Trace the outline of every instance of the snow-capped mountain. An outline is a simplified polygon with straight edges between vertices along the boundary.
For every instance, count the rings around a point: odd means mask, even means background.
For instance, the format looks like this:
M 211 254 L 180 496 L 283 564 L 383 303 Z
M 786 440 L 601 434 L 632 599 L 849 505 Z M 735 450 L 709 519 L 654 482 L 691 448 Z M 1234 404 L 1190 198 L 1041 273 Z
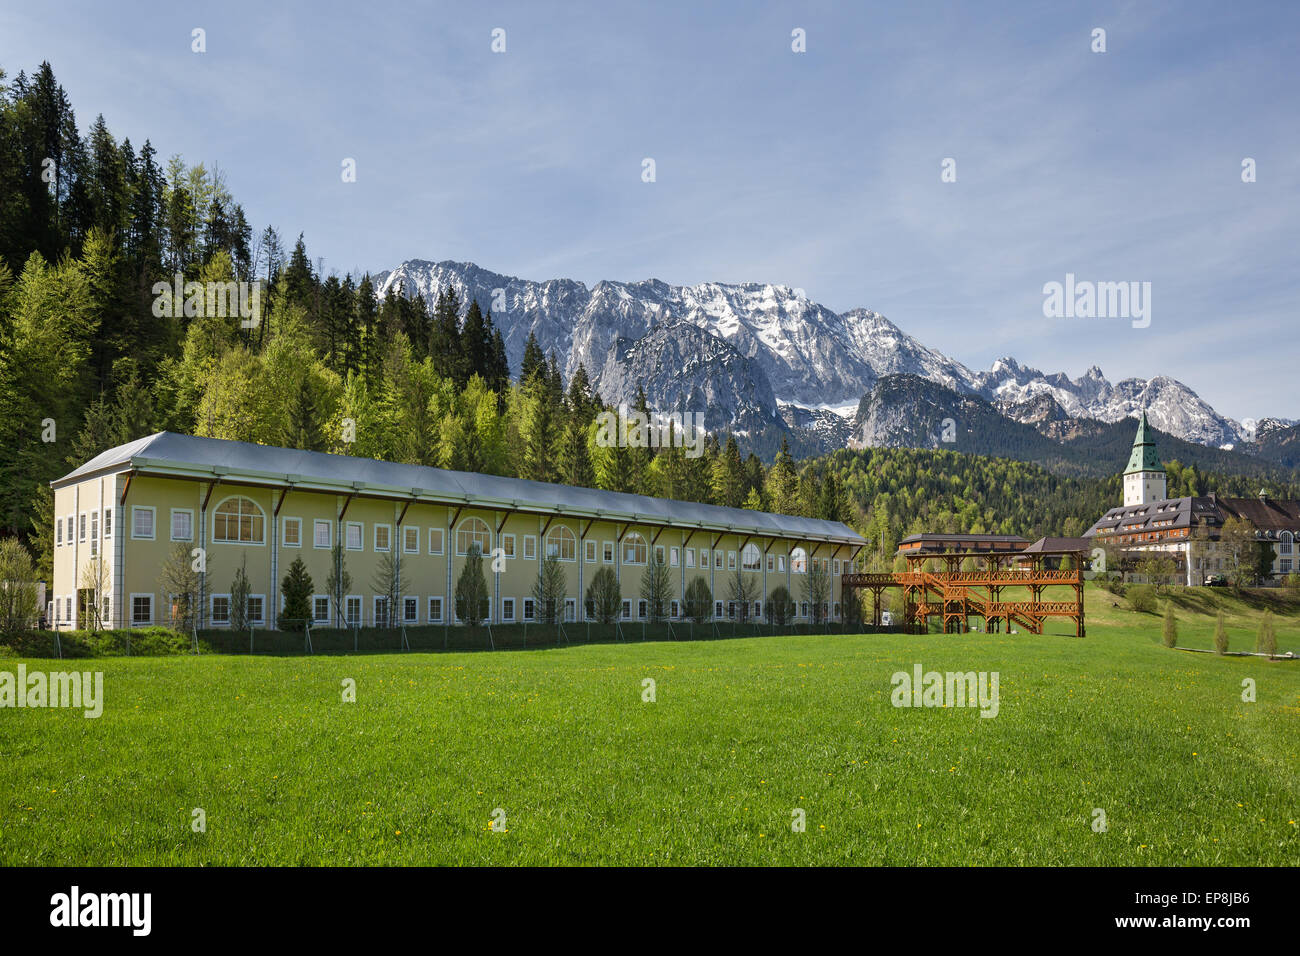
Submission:
M 704 411 L 710 429 L 730 425 L 740 429 L 784 421 L 787 426 L 809 418 L 824 423 L 831 412 L 851 420 L 861 399 L 885 375 L 916 375 L 958 393 L 980 396 L 1015 421 L 1031 422 L 1046 395 L 1070 418 L 1093 418 L 1110 424 L 1146 411 L 1153 426 L 1190 441 L 1217 447 L 1242 441 L 1248 430 L 1217 412 L 1185 385 L 1164 375 L 1110 383 L 1096 366 L 1076 380 L 1023 366 L 1011 358 L 1000 359 L 987 371 L 977 372 L 912 338 L 879 313 L 860 308 L 838 314 L 787 286 L 756 283 L 673 286 L 654 279 L 635 282 L 602 281 L 591 287 L 568 278 L 537 282 L 491 272 L 470 263 L 411 260 L 373 279 L 381 297 L 393 289 L 412 297 L 420 293 L 431 306 L 442 288 L 453 287 L 464 305 L 475 298 L 502 330 L 511 367 L 518 368 L 530 332 L 546 354 L 554 351 L 567 378 L 582 364 L 606 402 L 633 401 L 638 383 L 644 385 L 650 406 L 662 410 Z
M 1017 410 L 1037 396 L 1050 395 L 1071 418 L 1087 417 L 1110 423 L 1137 416 L 1145 410 L 1152 425 L 1186 440 L 1215 447 L 1233 445 L 1245 435 L 1241 424 L 1218 413 L 1183 383 L 1164 375 L 1158 375 L 1148 380 L 1126 379 L 1112 385 L 1095 365 L 1074 381 L 1062 374 L 1046 375 L 1038 370 L 1022 366 L 1012 358 L 1003 358 L 994 363 L 990 371 L 977 376 L 976 391 L 996 404 L 1003 413 L 1019 421 L 1028 422 Z

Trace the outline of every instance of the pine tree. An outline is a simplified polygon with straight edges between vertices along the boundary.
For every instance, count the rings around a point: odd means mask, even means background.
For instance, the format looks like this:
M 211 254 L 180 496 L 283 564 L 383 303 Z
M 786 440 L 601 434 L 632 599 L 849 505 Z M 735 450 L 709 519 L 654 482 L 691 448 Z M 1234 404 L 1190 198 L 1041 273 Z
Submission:
M 279 617 L 279 627 L 283 630 L 303 630 L 304 624 L 311 616 L 310 602 L 314 591 L 314 584 L 302 558 L 298 555 L 291 564 L 282 582 L 281 588 L 284 599 L 284 608 Z
M 526 342 L 522 360 L 519 380 L 520 386 L 526 386 L 537 371 L 545 369 L 545 356 L 538 343 L 534 333 L 530 331 Z
M 489 594 L 482 566 L 482 556 L 477 545 L 472 545 L 465 559 L 464 565 L 455 585 L 455 603 L 457 617 L 468 626 L 477 628 L 488 615 Z
M 1177 646 L 1177 622 L 1172 604 L 1166 604 L 1166 608 L 1163 621 L 1163 631 L 1162 635 L 1164 647 L 1172 648 Z
M 737 443 L 733 435 L 728 435 L 724 451 L 716 460 L 713 467 L 712 488 L 714 503 L 726 507 L 740 507 L 743 501 L 745 483 L 742 464 Z
M 544 482 L 555 482 L 559 476 L 555 459 L 557 440 L 556 408 L 549 399 L 548 391 L 544 378 L 539 376 L 532 379 L 526 389 L 525 408 L 525 418 L 522 424 L 523 453 L 519 469 L 519 477 Z
M 1219 655 L 1225 654 L 1228 650 L 1229 646 L 1229 642 L 1225 624 L 1225 617 L 1223 611 L 1219 611 L 1216 616 L 1216 622 L 1214 636 L 1214 645 L 1215 653 Z
M 607 625 L 615 622 L 620 614 L 622 601 L 620 584 L 614 571 L 607 567 L 601 567 L 593 576 L 585 596 L 587 616 L 596 619 L 599 623 Z
M 1266 609 L 1261 616 L 1258 629 L 1255 650 L 1256 654 L 1264 654 L 1272 657 L 1277 655 L 1277 644 L 1274 628 L 1272 612 Z

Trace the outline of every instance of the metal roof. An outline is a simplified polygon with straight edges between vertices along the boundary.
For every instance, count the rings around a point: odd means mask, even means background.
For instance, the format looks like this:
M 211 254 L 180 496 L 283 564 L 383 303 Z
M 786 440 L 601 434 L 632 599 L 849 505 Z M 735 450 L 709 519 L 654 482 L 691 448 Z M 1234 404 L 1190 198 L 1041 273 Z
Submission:
M 1158 457 L 1153 436 L 1144 410 L 1140 420 L 1125 475 L 1137 472 L 1164 472 L 1165 470 Z
M 131 470 L 144 475 L 210 480 L 219 477 L 230 482 L 258 484 L 337 494 L 358 494 L 406 501 L 561 514 L 648 524 L 662 524 L 860 546 L 866 541 L 844 523 L 579 487 L 226 440 L 159 432 L 104 452 L 52 483 L 55 489 L 95 475 Z

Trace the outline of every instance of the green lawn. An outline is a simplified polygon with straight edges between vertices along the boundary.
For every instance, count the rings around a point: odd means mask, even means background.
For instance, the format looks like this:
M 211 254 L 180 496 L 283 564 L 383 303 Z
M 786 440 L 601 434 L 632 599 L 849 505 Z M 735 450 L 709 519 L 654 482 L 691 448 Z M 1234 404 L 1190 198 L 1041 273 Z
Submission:
M 1057 635 L 806 636 L 670 643 L 657 642 L 479 653 L 259 657 L 217 656 L 22 661 L 31 669 L 102 669 L 107 705 L 97 721 L 62 710 L 0 710 L 0 864 L 1128 864 L 1293 865 L 1300 861 L 1300 664 L 1187 653 L 1160 647 L 1160 618 L 1110 607 L 1110 594 L 1090 590 L 1090 631 L 1084 640 Z M 1000 713 L 984 720 L 976 709 L 897 709 L 890 705 L 891 675 L 919 663 L 928 669 L 1000 672 Z M 1209 646 L 1209 627 L 1189 608 L 1184 626 L 1190 642 Z M 1295 620 L 1279 621 L 1279 645 L 1300 651 Z M 1234 649 L 1254 645 L 1248 607 Z M 807 832 L 791 832 L 792 809 L 806 810 Z M 341 702 L 343 679 L 356 680 L 357 703 Z M 657 681 L 657 702 L 642 702 L 642 679 Z M 191 831 L 191 810 L 206 811 L 206 833 Z M 1242 702 L 1242 680 L 1256 680 L 1257 702 Z M 1105 810 L 1109 829 L 1093 832 L 1093 808 Z M 490 829 L 494 809 L 505 810 L 505 833 Z M 19 659 L 0 657 L 0 670 L 15 671 Z

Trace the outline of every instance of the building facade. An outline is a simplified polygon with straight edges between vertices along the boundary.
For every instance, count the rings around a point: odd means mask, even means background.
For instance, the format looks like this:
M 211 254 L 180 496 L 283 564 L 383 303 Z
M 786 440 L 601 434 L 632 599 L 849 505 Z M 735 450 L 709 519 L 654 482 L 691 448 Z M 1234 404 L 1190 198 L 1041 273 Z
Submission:
M 1249 523 L 1257 540 L 1274 547 L 1270 578 L 1274 579 L 1300 571 L 1295 550 L 1300 531 L 1300 501 L 1273 499 L 1262 491 L 1257 498 L 1224 497 L 1214 494 L 1167 499 L 1165 475 L 1144 413 L 1138 428 L 1129 462 L 1124 474 L 1124 505 L 1109 510 L 1085 533 L 1085 537 L 1117 554 L 1139 557 L 1145 553 L 1158 552 L 1172 557 L 1178 576 L 1189 586 L 1202 585 L 1215 576 L 1232 571 L 1232 558 L 1221 536 L 1224 523 L 1233 518 Z
M 842 523 L 380 461 L 161 432 L 108 451 L 52 483 L 55 500 L 54 582 L 46 616 L 58 628 L 84 627 L 96 614 L 106 628 L 168 624 L 175 616 L 175 597 L 163 582 L 179 554 L 190 555 L 199 574 L 197 625 L 204 628 L 229 625 L 231 583 L 241 567 L 250 582 L 248 617 L 255 627 L 275 627 L 282 604 L 280 584 L 294 559 L 301 556 L 313 581 L 312 616 L 316 626 L 456 625 L 454 586 L 472 548 L 481 553 L 490 596 L 489 623 L 520 623 L 541 618 L 532 593 L 547 554 L 556 556 L 566 575 L 564 621 L 587 621 L 584 597 L 595 571 L 608 567 L 619 579 L 624 621 L 647 619 L 640 583 L 651 553 L 661 556 L 671 574 L 670 619 L 684 617 L 684 590 L 696 576 L 704 576 L 714 597 L 714 619 L 766 619 L 767 597 L 779 583 L 788 586 L 802 618 L 814 617 L 802 594 L 809 567 L 823 569 L 831 580 L 822 618 L 841 617 L 841 573 L 866 542 Z M 352 585 L 340 601 L 326 592 L 335 544 L 340 544 Z M 740 610 L 731 596 L 731 578 L 746 579 L 755 607 Z M 396 576 L 399 594 L 393 603 L 380 582 Z

